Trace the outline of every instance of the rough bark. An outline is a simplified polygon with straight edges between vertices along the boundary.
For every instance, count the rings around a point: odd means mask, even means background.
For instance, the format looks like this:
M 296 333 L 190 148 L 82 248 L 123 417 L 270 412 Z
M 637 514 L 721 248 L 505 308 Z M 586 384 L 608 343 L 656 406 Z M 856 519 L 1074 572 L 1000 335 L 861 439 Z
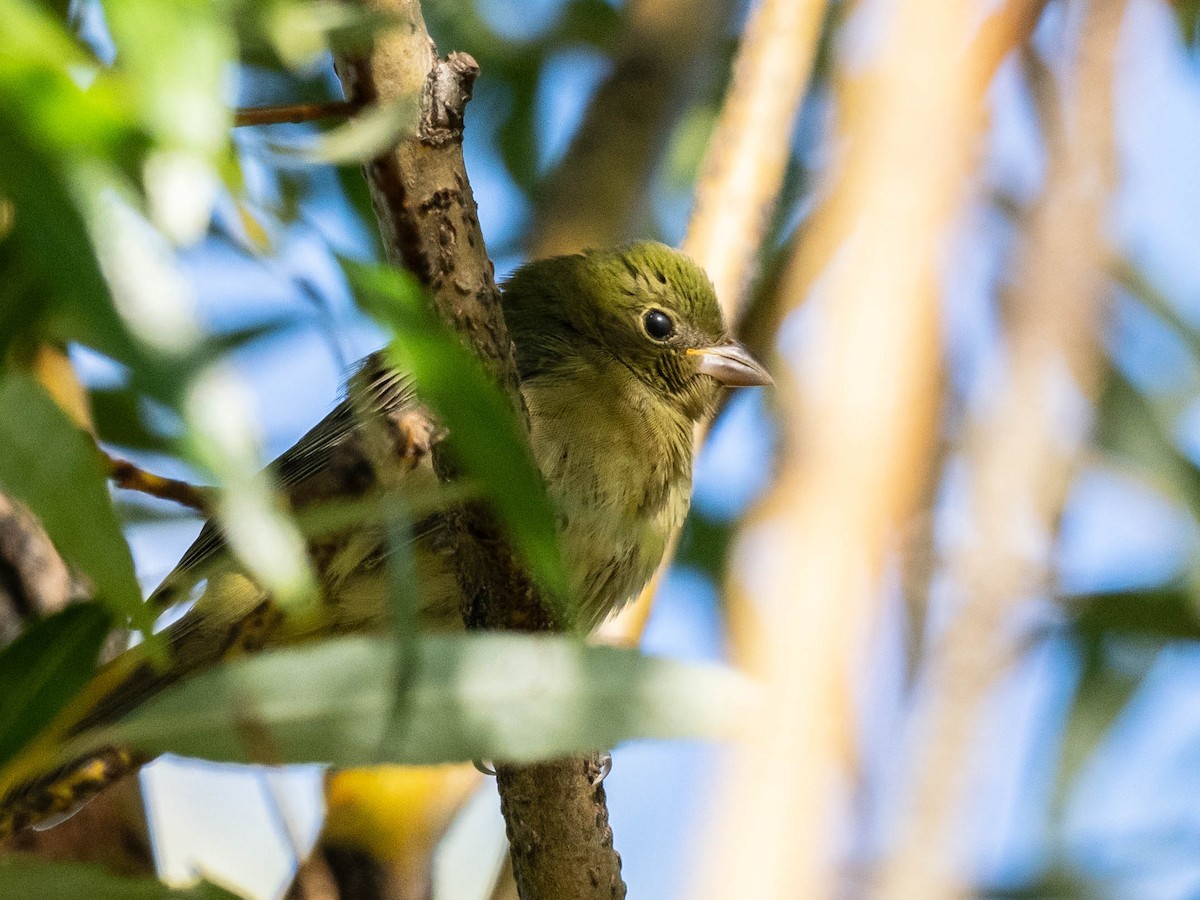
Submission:
M 620 858 L 614 849 L 598 758 L 594 755 L 523 766 L 497 766 L 497 777 L 510 845 L 510 856 L 519 895 L 523 900 L 530 898 L 625 898 L 627 889 L 620 876 Z
M 463 161 L 461 144 L 464 110 L 479 68 L 468 54 L 454 53 L 444 60 L 438 58 L 416 0 L 366 0 L 368 8 L 395 18 L 401 24 L 379 37 L 368 56 L 337 58 L 336 65 L 350 103 L 386 102 L 420 96 L 422 112 L 416 133 L 365 167 L 388 258 L 410 270 L 428 287 L 434 309 L 471 347 L 505 391 L 523 423 L 528 419 L 519 395 L 516 368 L 490 260 L 487 255 Z M 579 759 L 533 767 L 506 767 L 498 782 L 514 849 L 512 859 L 523 899 L 612 897 L 615 884 L 623 895 L 619 857 L 613 852 L 604 797 L 583 774 L 593 762 Z M 458 510 L 455 523 L 461 581 L 467 601 L 463 616 L 469 627 L 545 630 L 554 626 L 535 589 L 491 515 L 480 505 Z M 591 823 L 590 830 L 544 828 L 551 821 Z M 435 453 L 435 462 L 444 476 L 453 475 L 453 461 Z M 558 766 L 577 770 L 578 777 L 546 778 Z M 569 838 L 579 843 L 568 850 L 555 842 Z M 563 892 L 566 883 L 580 887 Z

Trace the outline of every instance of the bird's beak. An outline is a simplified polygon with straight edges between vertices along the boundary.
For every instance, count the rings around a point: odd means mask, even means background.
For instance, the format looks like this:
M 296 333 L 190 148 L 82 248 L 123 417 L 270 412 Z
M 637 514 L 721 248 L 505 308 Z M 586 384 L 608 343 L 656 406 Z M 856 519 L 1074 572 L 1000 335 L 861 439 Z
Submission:
M 729 387 L 748 386 L 765 386 L 773 384 L 773 379 L 764 367 L 739 343 L 732 342 L 709 347 L 686 350 L 687 354 L 697 359 L 697 371 L 712 377 L 722 384 Z

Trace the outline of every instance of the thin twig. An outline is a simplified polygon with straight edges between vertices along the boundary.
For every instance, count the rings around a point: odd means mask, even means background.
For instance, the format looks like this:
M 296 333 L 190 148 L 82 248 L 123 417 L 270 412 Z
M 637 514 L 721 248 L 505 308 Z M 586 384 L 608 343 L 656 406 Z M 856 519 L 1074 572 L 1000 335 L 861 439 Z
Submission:
M 1033 210 L 1025 236 L 1018 283 L 1007 299 L 1007 380 L 985 414 L 972 426 L 965 445 L 973 493 L 974 541 L 951 561 L 951 573 L 966 597 L 932 658 L 916 779 L 896 851 L 880 871 L 874 896 L 887 900 L 940 900 L 964 896 L 968 892 L 954 863 L 953 840 L 969 786 L 970 759 L 989 695 L 1018 652 L 1010 622 L 1015 607 L 1044 586 L 1052 543 L 1067 490 L 1083 449 L 1083 431 L 1063 424 L 1082 420 L 1079 399 L 1060 382 L 1067 373 L 1085 397 L 1094 397 L 1100 379 L 1102 352 L 1097 339 L 1109 251 L 1102 230 L 1115 171 L 1113 139 L 1113 68 L 1125 0 L 1096 0 L 1087 4 L 1072 73 L 1073 96 L 1047 109 L 1046 133 L 1049 155 L 1046 187 Z M 1030 548 L 1031 535 L 1041 535 L 1041 549 Z
M 130 461 L 118 458 L 105 453 L 104 456 L 111 480 L 117 487 L 138 492 L 161 499 L 174 502 L 206 515 L 211 512 L 211 499 L 204 489 L 180 480 L 168 478 L 146 471 Z
M 343 119 L 354 115 L 361 107 L 356 104 L 344 101 L 329 101 L 317 103 L 305 103 L 260 107 L 239 108 L 235 113 L 234 123 L 235 127 L 308 122 L 334 118 Z

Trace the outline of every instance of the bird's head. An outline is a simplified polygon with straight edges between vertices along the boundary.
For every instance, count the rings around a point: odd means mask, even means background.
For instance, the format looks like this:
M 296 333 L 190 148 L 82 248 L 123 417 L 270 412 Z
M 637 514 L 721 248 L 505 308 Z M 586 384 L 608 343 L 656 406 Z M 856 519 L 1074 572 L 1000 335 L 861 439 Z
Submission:
M 608 371 L 623 375 L 622 369 L 674 409 L 694 420 L 713 409 L 721 386 L 770 385 L 770 375 L 740 344 L 728 337 L 712 284 L 702 269 L 684 254 L 657 242 L 641 242 L 614 249 L 538 260 L 521 267 L 504 286 L 505 317 L 515 343 L 521 378 L 562 377 Z

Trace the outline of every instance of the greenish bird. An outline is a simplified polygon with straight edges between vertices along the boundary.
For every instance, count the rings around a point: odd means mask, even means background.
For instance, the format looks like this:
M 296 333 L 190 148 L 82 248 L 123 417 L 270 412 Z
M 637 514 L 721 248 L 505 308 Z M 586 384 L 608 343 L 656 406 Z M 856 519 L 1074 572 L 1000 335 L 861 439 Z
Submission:
M 581 623 L 592 628 L 637 595 L 660 564 L 671 536 L 682 527 L 691 499 L 694 425 L 715 411 L 722 388 L 771 384 L 767 371 L 727 333 L 712 285 L 702 269 L 682 253 L 659 243 L 642 242 L 615 249 L 538 260 L 519 268 L 503 286 L 503 312 L 515 348 L 521 391 L 529 412 L 531 447 L 552 501 L 573 604 Z M 202 580 L 205 589 L 192 608 L 165 632 L 170 658 L 166 668 L 155 666 L 132 650 L 102 669 L 61 732 L 71 733 L 116 719 L 165 686 L 233 654 L 326 634 L 377 629 L 386 623 L 388 537 L 381 525 L 367 524 L 313 541 L 309 548 L 322 593 L 315 612 L 292 615 L 281 609 L 231 560 L 217 526 L 210 522 L 149 602 L 163 609 L 185 599 Z M 438 489 L 427 448 L 438 438 L 408 378 L 374 355 L 352 376 L 344 401 L 270 467 L 295 508 L 375 488 L 419 492 Z M 443 520 L 435 512 L 414 527 L 414 557 L 422 627 L 461 626 L 461 598 Z M 28 786 L 11 793 L 0 809 L 26 808 L 15 824 L 35 819 Z

